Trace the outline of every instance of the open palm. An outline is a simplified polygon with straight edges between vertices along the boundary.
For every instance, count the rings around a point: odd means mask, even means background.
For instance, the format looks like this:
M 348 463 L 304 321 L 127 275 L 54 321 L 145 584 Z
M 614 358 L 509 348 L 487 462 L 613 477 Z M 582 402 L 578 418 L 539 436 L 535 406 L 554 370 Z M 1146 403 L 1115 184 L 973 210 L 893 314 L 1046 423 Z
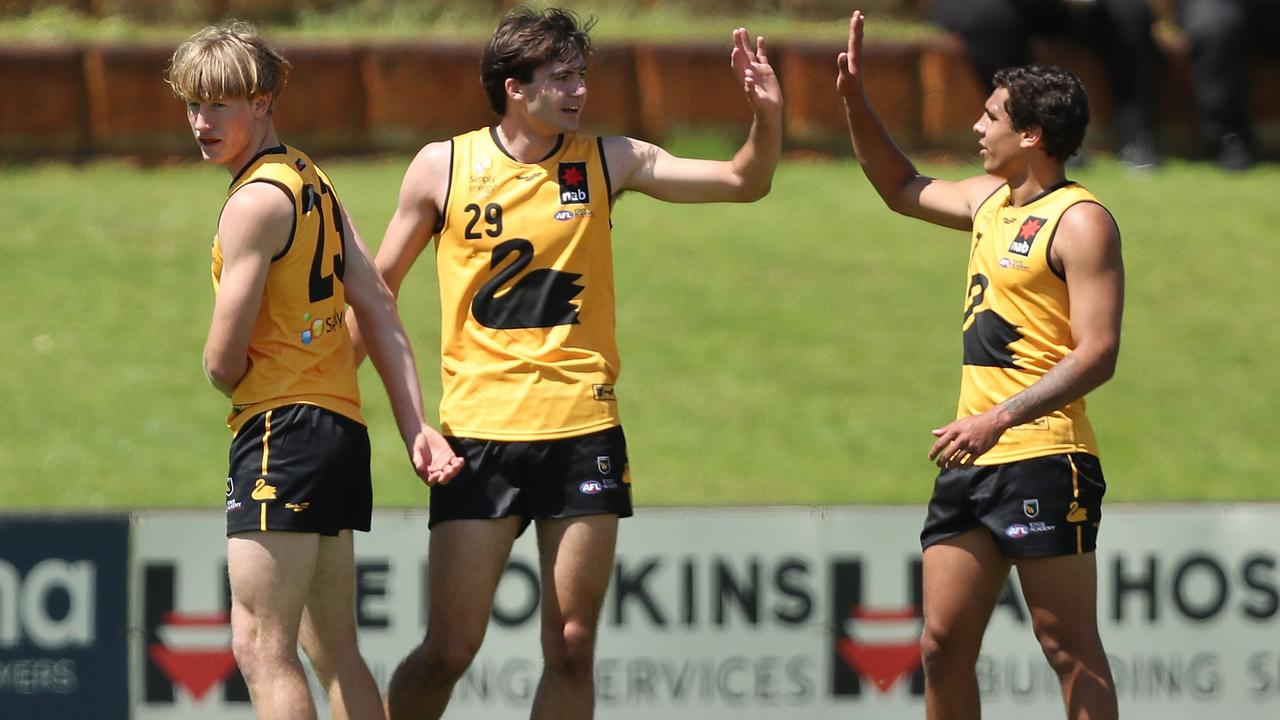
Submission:
M 737 78 L 741 85 L 754 112 L 759 115 L 779 112 L 782 104 L 782 94 L 779 82 L 767 58 L 764 37 L 757 37 L 754 49 L 750 42 L 750 36 L 745 28 L 736 28 L 733 33 L 734 46 L 731 55 L 731 65 Z

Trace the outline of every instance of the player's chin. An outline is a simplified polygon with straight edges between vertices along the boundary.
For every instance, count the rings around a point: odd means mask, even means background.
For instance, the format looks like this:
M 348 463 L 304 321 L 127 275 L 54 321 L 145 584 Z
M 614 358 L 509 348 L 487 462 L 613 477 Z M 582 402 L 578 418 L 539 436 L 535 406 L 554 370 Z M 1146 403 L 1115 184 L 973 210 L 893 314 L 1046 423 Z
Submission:
M 581 112 L 575 112 L 565 111 L 560 114 L 559 121 L 560 129 L 566 131 L 577 131 L 581 125 Z

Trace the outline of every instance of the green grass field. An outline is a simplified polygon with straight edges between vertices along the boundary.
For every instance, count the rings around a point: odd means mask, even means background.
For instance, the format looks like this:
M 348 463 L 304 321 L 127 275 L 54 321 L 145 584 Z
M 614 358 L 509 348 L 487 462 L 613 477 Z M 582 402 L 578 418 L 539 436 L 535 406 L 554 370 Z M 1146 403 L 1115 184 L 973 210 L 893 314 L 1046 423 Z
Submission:
M 768 198 L 754 205 L 674 206 L 629 194 L 617 206 L 615 237 L 621 345 L 625 367 L 618 390 L 631 449 L 636 500 L 641 505 L 920 503 L 927 498 L 934 472 L 925 458 L 933 429 L 951 418 L 957 393 L 966 236 L 889 214 L 851 162 L 785 161 Z M 210 309 L 209 244 L 228 177 L 219 169 L 193 165 L 145 169 L 114 163 L 0 167 L 0 305 L 6 309 L 0 358 L 0 509 L 221 507 L 227 442 L 224 399 L 204 382 L 199 360 Z M 1124 342 L 1118 375 L 1089 399 L 1115 501 L 1280 500 L 1280 482 L 1267 459 L 1280 418 L 1274 358 L 1280 356 L 1277 292 L 1280 167 L 1225 177 L 1206 165 L 1174 162 L 1151 176 L 1134 176 L 1101 158 L 1075 175 L 1108 202 L 1123 229 L 1128 279 Z M 382 236 L 407 158 L 325 163 L 370 246 Z M 366 366 L 361 377 L 374 444 L 377 504 L 421 507 L 427 494 L 409 470 L 376 375 Z M 437 318 L 432 260 L 425 255 L 407 281 L 400 306 L 417 348 L 431 419 L 438 395 Z M 972 165 L 924 168 L 947 178 L 973 173 Z

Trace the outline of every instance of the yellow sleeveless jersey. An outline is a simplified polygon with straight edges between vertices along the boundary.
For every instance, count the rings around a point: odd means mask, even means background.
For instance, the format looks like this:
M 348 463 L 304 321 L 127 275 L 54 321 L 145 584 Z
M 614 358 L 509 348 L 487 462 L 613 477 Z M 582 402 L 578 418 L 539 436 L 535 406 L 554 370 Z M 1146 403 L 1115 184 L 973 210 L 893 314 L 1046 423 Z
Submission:
M 564 134 L 549 156 L 537 163 L 522 163 L 509 156 L 490 127 L 453 137 L 449 190 L 438 234 L 437 269 L 441 300 L 442 397 L 440 411 L 442 428 L 449 435 L 508 441 L 542 440 L 578 436 L 620 424 L 614 385 L 621 367 L 615 340 L 615 300 L 611 245 L 610 185 L 600 138 Z
M 266 182 L 276 186 L 291 198 L 295 213 L 294 229 L 288 243 L 272 261 L 249 345 L 250 369 L 233 391 L 232 408 L 227 421 L 234 433 L 250 418 L 267 410 L 290 404 L 313 404 L 363 423 L 353 350 L 345 322 L 345 295 L 343 283 L 344 232 L 339 201 L 327 176 L 304 153 L 283 145 L 261 153 L 238 174 L 229 187 L 228 198 L 247 183 Z M 218 290 L 223 260 L 219 239 L 215 236 L 212 252 L 212 272 L 215 294 Z
M 1073 350 L 1066 280 L 1059 269 L 1049 263 L 1049 253 L 1060 218 L 1070 206 L 1083 202 L 1099 203 L 1096 197 L 1075 183 L 1065 182 L 1019 208 L 1010 204 L 1010 190 L 1005 184 L 981 205 L 974 218 L 963 321 L 964 358 L 957 418 L 978 415 L 1032 385 Z M 1040 418 L 1006 431 L 995 446 L 977 460 L 977 465 L 990 465 L 1060 453 L 1079 452 L 1098 454 L 1094 433 L 1086 415 L 1083 397 Z

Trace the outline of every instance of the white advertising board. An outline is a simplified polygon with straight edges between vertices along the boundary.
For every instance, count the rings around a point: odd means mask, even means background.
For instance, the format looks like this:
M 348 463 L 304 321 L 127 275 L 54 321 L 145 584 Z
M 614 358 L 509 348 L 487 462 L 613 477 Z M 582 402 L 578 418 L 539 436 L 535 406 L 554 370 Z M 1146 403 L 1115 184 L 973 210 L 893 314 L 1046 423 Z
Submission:
M 919 666 L 919 507 L 852 507 L 848 508 L 642 510 L 622 524 L 613 580 L 601 620 L 596 667 L 597 717 L 622 719 L 811 718 L 920 718 L 923 712 Z M 1100 623 L 1119 691 L 1122 716 L 1132 720 L 1271 719 L 1280 715 L 1280 505 L 1150 507 L 1108 506 L 1098 551 Z M 229 648 L 222 518 L 219 514 L 142 513 L 136 516 L 133 538 L 131 693 L 135 720 L 252 718 Z M 372 532 L 356 537 L 360 647 L 380 685 L 426 630 L 426 513 L 375 512 Z M 446 718 L 498 720 L 527 717 L 540 670 L 536 549 L 529 531 L 517 543 L 499 590 L 484 647 L 457 688 Z M 1059 688 L 1032 635 L 1028 615 L 1014 578 L 992 617 L 978 668 L 986 718 L 1061 717 Z

